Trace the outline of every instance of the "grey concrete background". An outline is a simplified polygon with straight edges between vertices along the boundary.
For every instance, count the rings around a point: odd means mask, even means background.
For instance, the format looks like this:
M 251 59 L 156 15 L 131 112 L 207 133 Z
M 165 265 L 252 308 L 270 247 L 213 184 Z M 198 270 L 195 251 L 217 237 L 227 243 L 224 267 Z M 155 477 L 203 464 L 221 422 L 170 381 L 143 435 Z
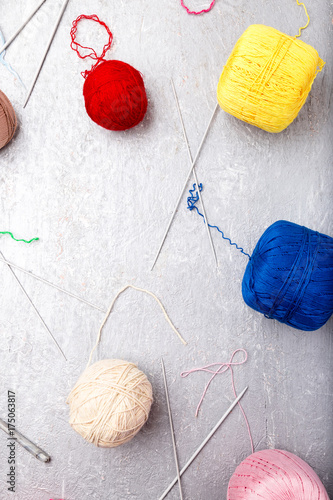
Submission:
M 6 418 L 7 389 L 17 392 L 17 428 L 50 453 L 53 462 L 44 466 L 22 449 L 17 447 L 17 494 L 9 494 L 6 489 L 7 458 L 6 435 L 0 433 L 0 499 L 39 500 L 61 497 L 63 485 L 65 500 L 157 499 L 175 475 L 175 469 L 159 359 L 163 355 L 166 366 L 180 461 L 183 465 L 233 400 L 229 373 L 221 376 L 213 382 L 197 419 L 193 415 L 208 376 L 200 373 L 183 380 L 179 375 L 182 370 L 212 362 L 228 361 L 233 350 L 244 346 L 250 355 L 246 364 L 234 369 L 238 391 L 248 384 L 249 390 L 243 401 L 257 450 L 269 447 L 289 450 L 307 461 L 318 473 L 329 493 L 333 496 L 332 341 L 332 320 L 318 332 L 303 333 L 264 318 L 247 307 L 241 298 L 241 282 L 247 259 L 213 233 L 220 265 L 216 271 L 201 219 L 187 210 L 185 197 L 153 273 L 150 266 L 189 166 L 169 79 L 174 78 L 193 155 L 216 101 L 215 93 L 219 75 L 237 39 L 250 23 L 264 23 L 294 36 L 305 19 L 303 11 L 293 0 L 269 1 L 217 0 L 214 9 L 204 16 L 190 17 L 176 0 L 112 2 L 83 0 L 70 2 L 27 108 L 22 110 L 26 89 L 1 65 L 0 88 L 8 95 L 17 112 L 19 127 L 12 144 L 0 151 L 1 228 L 22 237 L 40 236 L 40 241 L 29 246 L 1 237 L 0 248 L 9 260 L 70 290 L 106 309 L 117 291 L 128 282 L 150 289 L 159 297 L 188 344 L 185 348 L 170 329 L 153 299 L 130 290 L 119 299 L 105 329 L 95 360 L 106 357 L 133 360 L 148 375 L 154 389 L 154 402 L 148 423 L 131 443 L 112 450 L 94 448 L 77 435 L 68 424 L 67 395 L 85 366 L 104 315 L 18 272 L 18 276 L 68 357 L 67 364 L 59 355 L 5 265 L 1 264 L 0 315 L 0 417 Z M 301 39 L 314 46 L 327 63 L 297 119 L 287 130 L 275 136 L 247 125 L 219 110 L 196 169 L 203 184 L 209 219 L 250 252 L 266 227 L 281 217 L 333 236 L 332 207 L 332 117 L 330 105 L 332 76 L 331 38 L 332 14 L 329 1 L 307 2 L 311 22 Z M 79 73 L 91 65 L 79 59 L 69 46 L 71 22 L 81 13 L 96 14 L 111 27 L 115 40 L 108 57 L 127 61 L 143 73 L 150 105 L 143 123 L 131 131 L 116 134 L 96 126 L 85 113 L 82 93 L 83 79 Z M 225 500 L 228 481 L 239 463 L 251 452 L 243 419 L 237 408 L 183 477 L 184 498 L 195 500 Z M 62 1 L 49 0 L 7 51 L 6 58 L 29 86 Z M 0 4 L 0 27 L 7 39 L 36 4 L 38 0 L 3 0 Z M 80 28 L 80 36 L 98 50 L 105 40 L 105 31 L 87 23 Z M 204 5 L 198 0 L 187 1 L 194 8 Z M 180 498 L 176 487 L 167 498 Z

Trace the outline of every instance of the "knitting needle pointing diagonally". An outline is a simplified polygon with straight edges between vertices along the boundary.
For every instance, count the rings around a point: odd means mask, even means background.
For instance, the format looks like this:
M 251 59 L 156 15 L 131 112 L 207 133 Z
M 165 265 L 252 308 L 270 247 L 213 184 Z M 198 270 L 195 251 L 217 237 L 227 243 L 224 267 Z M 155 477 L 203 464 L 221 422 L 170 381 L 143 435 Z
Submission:
M 193 167 L 195 166 L 203 145 L 213 119 L 218 107 L 218 103 L 217 103 L 212 114 L 205 132 L 196 155 L 193 161 L 185 182 L 183 188 L 177 201 L 173 212 L 163 237 L 155 258 L 151 269 L 151 271 L 154 267 L 168 233 L 181 200 L 184 192 L 188 183 L 188 181 L 192 173 Z
M 57 342 L 52 333 L 46 324 L 36 307 L 27 293 L 25 289 L 9 264 L 7 264 L 8 267 L 15 279 L 19 285 L 22 291 L 25 295 L 42 324 L 48 333 L 51 337 L 58 349 L 65 359 L 67 362 L 67 359 L 64 353 Z M 5 258 L 2 252 L 0 250 L 0 254 L 5 261 Z
M 207 234 L 212 251 L 215 262 L 218 268 L 218 263 L 215 249 L 209 227 L 208 221 L 201 192 L 199 188 L 199 183 L 197 178 L 196 169 L 193 165 L 193 172 L 195 183 L 196 183 L 199 200 L 201 204 L 202 210 L 204 217 L 205 225 L 207 232 Z M 178 99 L 175 88 L 173 80 L 171 78 L 171 82 L 173 91 L 180 120 L 182 128 L 183 134 L 187 149 L 190 165 L 192 165 L 193 161 L 186 132 L 181 112 Z
M 198 455 L 220 426 L 237 404 L 239 400 L 243 397 L 248 388 L 247 386 L 238 396 L 231 405 L 215 426 L 210 432 L 201 444 L 188 461 L 185 465 L 180 472 L 181 476 L 187 469 Z M 176 483 L 178 478 L 176 477 L 170 484 L 164 492 L 159 498 L 159 500 L 163 500 Z
M 34 78 L 27 94 L 26 100 L 25 101 L 23 105 L 24 109 L 26 105 L 27 104 L 34 87 L 45 60 L 48 52 L 51 45 L 56 32 L 59 25 L 64 12 L 69 1 L 70 0 L 65 0 L 62 6 L 57 19 L 49 40 L 38 68 L 35 74 Z
M 172 439 L 174 455 L 177 473 L 177 477 L 178 481 L 180 496 L 181 500 L 183 500 L 183 497 L 180 477 L 180 473 L 178 460 L 176 444 L 175 440 L 173 423 L 171 410 L 169 398 L 168 388 L 167 383 L 164 363 L 162 357 L 161 359 L 161 363 L 164 382 L 167 405 L 169 417 L 170 427 Z
M 17 269 L 33 278 L 46 284 L 49 286 L 54 288 L 69 296 L 74 298 L 91 307 L 104 313 L 107 312 L 102 308 L 82 298 L 77 295 L 72 293 L 53 283 L 47 280 L 36 275 L 29 271 L 27 271 L 23 268 L 6 260 L 0 258 L 0 262 L 2 262 L 13 268 Z
M 39 4 L 28 17 L 24 22 L 18 29 L 9 39 L 0 49 L 0 54 L 7 48 L 18 35 L 28 23 L 35 14 L 45 2 L 47 0 L 42 0 Z

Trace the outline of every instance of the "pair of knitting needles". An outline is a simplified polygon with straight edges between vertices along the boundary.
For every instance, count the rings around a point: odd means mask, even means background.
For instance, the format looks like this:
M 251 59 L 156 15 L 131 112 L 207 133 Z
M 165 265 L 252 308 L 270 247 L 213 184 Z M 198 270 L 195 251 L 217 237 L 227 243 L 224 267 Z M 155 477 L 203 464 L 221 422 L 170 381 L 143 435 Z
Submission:
M 41 70 L 55 35 L 69 0 L 64 0 L 57 19 L 48 42 L 43 55 L 32 82 L 27 94 L 23 107 L 25 107 L 28 101 L 33 90 Z M 38 5 L 18 29 L 0 49 L 0 54 L 7 48 L 24 28 L 32 18 L 35 14 L 45 2 L 47 0 L 42 0 Z
M 35 313 L 39 319 L 43 327 L 47 332 L 66 361 L 68 361 L 63 351 L 42 317 L 37 308 L 33 302 L 19 279 L 13 269 L 13 268 L 18 270 L 49 286 L 54 288 L 69 296 L 78 300 L 95 309 L 105 313 L 104 309 L 64 289 L 59 286 L 54 284 L 49 281 L 34 274 L 26 270 L 21 267 L 10 262 L 6 260 L 2 252 L 0 250 L 0 261 L 6 264 L 17 282 L 19 286 L 29 302 Z
M 190 177 L 193 173 L 202 210 L 208 238 L 216 265 L 218 268 L 218 262 L 214 245 L 212 239 L 202 196 L 200 190 L 195 168 L 199 156 L 209 130 L 213 119 L 218 108 L 218 103 L 215 107 L 205 131 L 194 160 L 192 158 L 188 140 L 182 116 L 177 95 L 173 81 L 171 80 L 172 89 L 176 103 L 178 113 L 188 154 L 189 161 L 191 166 L 180 194 L 178 198 L 159 247 L 152 266 L 151 270 L 153 269 L 156 263 L 169 231 L 179 205 L 182 198 Z
M 172 416 L 169 398 L 166 375 L 164 366 L 163 359 L 161 359 L 162 370 L 164 382 L 166 398 L 168 410 L 171 433 L 172 439 L 175 462 L 177 473 L 176 478 L 172 481 L 168 487 L 159 498 L 159 500 L 163 500 L 171 490 L 178 481 L 179 490 L 180 494 L 180 499 L 183 500 L 183 497 L 181 483 L 181 477 L 198 455 L 204 447 L 234 408 L 238 403 L 245 393 L 249 387 L 245 387 L 243 390 L 233 402 L 224 414 L 197 449 L 186 463 L 180 471 L 178 461 L 177 450 L 174 433 L 173 421 Z

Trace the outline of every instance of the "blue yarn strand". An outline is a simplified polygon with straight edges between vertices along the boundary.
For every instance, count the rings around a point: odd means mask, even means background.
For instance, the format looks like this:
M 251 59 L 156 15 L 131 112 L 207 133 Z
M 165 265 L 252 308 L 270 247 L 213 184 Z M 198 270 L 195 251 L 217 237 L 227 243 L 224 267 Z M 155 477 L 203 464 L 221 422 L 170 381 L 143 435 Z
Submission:
M 5 61 L 6 50 L 4 50 L 0 55 L 0 63 L 7 68 L 8 71 L 14 75 L 22 85 L 25 89 L 26 88 L 22 80 L 18 74 L 6 60 Z M 5 41 L 5 39 L 0 29 L 0 46 L 4 45 Z
M 193 188 L 189 190 L 190 195 L 187 199 L 187 207 L 190 211 L 195 210 L 203 219 L 204 223 L 206 223 L 204 216 L 199 210 L 196 204 L 199 200 L 199 196 L 195 182 Z M 251 256 L 245 252 L 243 248 L 239 246 L 235 243 L 231 241 L 231 239 L 225 236 L 223 232 L 218 226 L 214 225 L 208 224 L 208 227 L 215 229 L 219 232 L 224 240 L 228 241 L 231 246 L 235 246 L 241 253 L 245 255 L 251 260 Z M 201 182 L 198 187 L 201 193 L 203 186 Z

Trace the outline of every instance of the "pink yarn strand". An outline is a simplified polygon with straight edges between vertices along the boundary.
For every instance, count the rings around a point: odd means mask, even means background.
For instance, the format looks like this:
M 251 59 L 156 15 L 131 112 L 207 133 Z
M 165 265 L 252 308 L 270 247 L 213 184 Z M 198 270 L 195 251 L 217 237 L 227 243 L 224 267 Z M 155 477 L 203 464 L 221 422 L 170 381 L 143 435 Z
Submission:
M 206 385 L 200 400 L 197 407 L 195 415 L 197 417 L 202 403 L 210 385 L 216 376 L 230 370 L 231 376 L 232 387 L 235 398 L 237 398 L 237 396 L 234 379 L 233 367 L 244 364 L 248 360 L 248 355 L 246 350 L 242 348 L 235 350 L 232 354 L 229 362 L 219 363 L 213 363 L 199 368 L 195 368 L 185 371 L 180 374 L 183 379 L 192 373 L 199 372 L 204 372 L 212 374 L 212 376 Z M 247 429 L 251 445 L 252 453 L 254 453 L 254 446 L 250 428 L 245 412 L 240 402 L 237 403 L 242 413 Z M 243 360 L 239 361 L 233 361 L 235 355 L 241 351 L 245 356 Z M 216 370 L 212 369 L 217 366 Z
M 210 5 L 207 9 L 204 9 L 200 11 L 192 11 L 185 5 L 183 0 L 181 0 L 181 6 L 186 10 L 188 14 L 198 15 L 209 12 L 212 8 L 214 5 L 216 0 L 213 0 Z

